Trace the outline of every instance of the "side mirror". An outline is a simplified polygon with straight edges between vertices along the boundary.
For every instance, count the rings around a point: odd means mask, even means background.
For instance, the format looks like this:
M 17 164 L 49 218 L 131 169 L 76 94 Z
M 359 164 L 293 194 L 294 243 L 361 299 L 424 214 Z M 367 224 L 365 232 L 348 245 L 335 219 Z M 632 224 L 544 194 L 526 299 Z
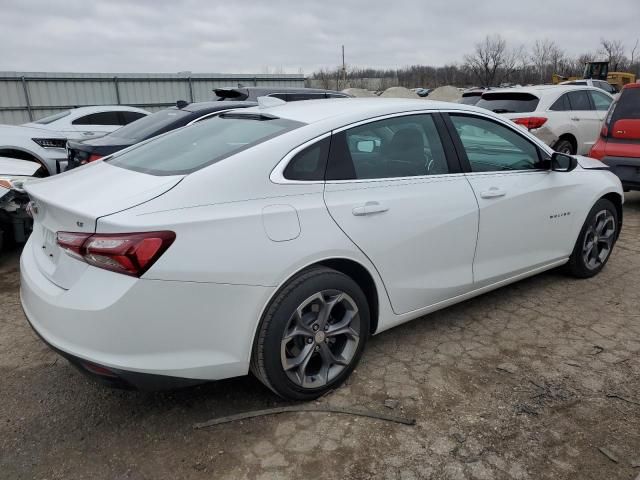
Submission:
M 553 152 L 551 159 L 551 170 L 554 171 L 565 172 L 569 172 L 573 170 L 577 167 L 578 163 L 575 157 L 565 154 L 558 152 Z
M 375 148 L 375 144 L 373 140 L 362 140 L 357 142 L 356 147 L 357 151 L 360 152 L 367 153 L 371 153 L 373 152 Z

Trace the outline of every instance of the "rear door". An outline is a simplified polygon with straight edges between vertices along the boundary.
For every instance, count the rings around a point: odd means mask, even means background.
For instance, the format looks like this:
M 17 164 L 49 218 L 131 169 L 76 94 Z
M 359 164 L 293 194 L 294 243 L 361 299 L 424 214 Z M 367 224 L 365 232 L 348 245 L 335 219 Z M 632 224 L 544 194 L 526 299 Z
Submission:
M 568 93 L 567 96 L 571 107 L 570 118 L 576 128 L 577 138 L 577 154 L 583 155 L 587 155 L 599 135 L 600 126 L 602 121 L 600 118 L 593 105 L 589 94 L 589 90 L 576 90 Z
M 548 170 L 546 153 L 518 131 L 517 127 L 510 127 L 491 118 L 473 114 L 450 113 L 447 121 L 450 127 L 479 205 L 479 223 L 478 240 L 474 263 L 474 279 L 477 288 L 485 286 L 567 257 L 573 248 L 575 223 L 578 219 L 575 210 L 583 197 L 578 175 Z
M 399 115 L 366 122 L 333 133 L 326 177 L 325 200 L 328 210 L 337 224 L 374 264 L 384 281 L 394 312 L 401 314 L 431 305 L 469 291 L 473 283 L 472 266 L 478 226 L 478 207 L 472 190 L 454 157 L 452 144 L 439 114 L 420 113 Z

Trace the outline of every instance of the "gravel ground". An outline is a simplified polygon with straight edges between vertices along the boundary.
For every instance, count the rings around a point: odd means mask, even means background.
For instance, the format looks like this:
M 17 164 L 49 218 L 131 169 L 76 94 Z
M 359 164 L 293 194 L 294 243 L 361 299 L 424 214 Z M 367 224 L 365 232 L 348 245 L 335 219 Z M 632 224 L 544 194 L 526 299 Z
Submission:
M 640 473 L 640 194 L 627 194 L 624 230 L 607 268 L 595 279 L 578 281 L 556 272 L 546 273 L 393 329 L 372 339 L 358 369 L 345 386 L 313 403 L 318 406 L 358 407 L 417 419 L 415 427 L 349 415 L 316 413 L 289 413 L 195 430 L 192 425 L 214 417 L 285 404 L 249 376 L 174 392 L 157 394 L 111 390 L 88 381 L 61 358 L 49 351 L 28 327 L 19 304 L 18 251 L 3 254 L 0 261 L 0 478 L 54 479 L 156 479 L 160 478 L 217 479 L 326 478 L 369 479 L 469 478 L 488 479 L 635 479 Z

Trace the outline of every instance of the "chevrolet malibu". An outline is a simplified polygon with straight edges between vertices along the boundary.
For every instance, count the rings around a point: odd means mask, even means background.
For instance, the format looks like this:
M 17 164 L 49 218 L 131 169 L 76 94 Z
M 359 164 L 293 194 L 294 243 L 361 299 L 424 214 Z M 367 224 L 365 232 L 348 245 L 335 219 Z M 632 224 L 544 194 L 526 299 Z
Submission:
M 369 336 L 447 306 L 561 265 L 575 277 L 586 278 L 599 273 L 608 261 L 621 228 L 623 195 L 620 182 L 600 161 L 558 153 L 510 121 L 484 109 L 458 104 L 396 99 L 350 99 L 311 101 L 278 105 L 273 99 L 257 107 L 228 112 L 59 176 L 27 183 L 35 227 L 21 258 L 21 302 L 31 326 L 46 343 L 86 373 L 117 386 L 153 389 L 197 383 L 252 373 L 277 394 L 290 399 L 312 399 L 341 384 L 356 366 Z

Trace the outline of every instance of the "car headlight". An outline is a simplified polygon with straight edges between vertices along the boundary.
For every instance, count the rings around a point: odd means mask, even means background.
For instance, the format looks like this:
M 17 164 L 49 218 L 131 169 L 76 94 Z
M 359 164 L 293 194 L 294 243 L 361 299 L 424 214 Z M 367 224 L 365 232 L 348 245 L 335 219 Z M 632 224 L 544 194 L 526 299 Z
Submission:
M 67 141 L 66 139 L 54 138 L 32 138 L 33 141 L 43 148 L 56 148 L 65 149 Z

